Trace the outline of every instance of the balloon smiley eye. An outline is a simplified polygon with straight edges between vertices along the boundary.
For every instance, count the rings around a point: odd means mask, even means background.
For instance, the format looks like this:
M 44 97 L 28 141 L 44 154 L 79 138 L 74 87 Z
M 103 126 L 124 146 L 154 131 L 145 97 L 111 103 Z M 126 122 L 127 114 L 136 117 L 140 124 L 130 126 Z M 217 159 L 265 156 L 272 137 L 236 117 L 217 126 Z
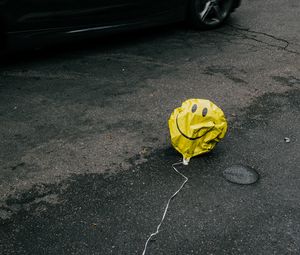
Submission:
M 202 116 L 205 117 L 207 115 L 208 109 L 206 108 L 204 108 L 202 112 Z
M 195 103 L 192 107 L 192 111 L 193 113 L 196 112 L 197 108 L 197 105 Z

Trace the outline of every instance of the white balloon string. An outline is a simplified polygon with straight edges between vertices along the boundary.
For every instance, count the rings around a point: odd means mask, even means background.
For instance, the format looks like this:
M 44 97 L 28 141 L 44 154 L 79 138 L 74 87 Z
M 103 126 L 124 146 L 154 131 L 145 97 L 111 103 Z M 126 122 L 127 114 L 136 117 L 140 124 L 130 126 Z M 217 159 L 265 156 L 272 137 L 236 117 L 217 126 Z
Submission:
M 176 165 L 180 165 L 184 163 L 183 162 L 179 162 L 177 163 L 172 164 L 173 169 L 180 175 L 184 178 L 184 182 L 182 183 L 180 187 L 169 199 L 167 203 L 162 217 L 160 222 L 157 226 L 156 231 L 150 234 L 145 244 L 144 249 L 142 255 L 145 255 L 147 248 L 147 246 L 152 237 L 156 235 L 160 232 L 160 228 L 164 220 L 168 210 L 169 206 L 169 205 L 171 201 L 181 190 L 184 186 L 188 180 L 189 179 L 175 168 Z

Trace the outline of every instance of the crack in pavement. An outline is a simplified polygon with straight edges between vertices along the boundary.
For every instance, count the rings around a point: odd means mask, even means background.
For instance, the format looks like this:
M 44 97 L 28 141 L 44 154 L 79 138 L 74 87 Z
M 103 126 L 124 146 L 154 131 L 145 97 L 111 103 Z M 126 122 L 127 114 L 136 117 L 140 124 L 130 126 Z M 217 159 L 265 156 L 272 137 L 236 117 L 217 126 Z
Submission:
M 294 50 L 288 49 L 291 43 L 287 40 L 264 32 L 260 32 L 256 31 L 246 28 L 235 26 L 236 25 L 227 24 L 227 26 L 233 29 L 238 33 L 236 34 L 232 34 L 221 32 L 216 32 L 219 33 L 230 36 L 239 36 L 243 38 L 241 39 L 247 39 L 251 40 L 267 45 L 267 46 L 283 50 L 287 52 L 292 53 L 300 56 L 300 52 Z M 257 39 L 255 35 L 261 35 L 267 37 L 280 43 L 284 43 L 284 45 L 273 44 L 262 40 L 261 38 Z
M 245 31 L 251 33 L 257 34 L 264 35 L 271 38 L 276 40 L 279 41 L 286 43 L 286 46 L 282 47 L 285 49 L 289 46 L 290 42 L 286 40 L 264 32 L 259 32 L 251 30 L 247 28 L 238 27 L 233 25 L 227 25 L 233 28 L 241 31 Z

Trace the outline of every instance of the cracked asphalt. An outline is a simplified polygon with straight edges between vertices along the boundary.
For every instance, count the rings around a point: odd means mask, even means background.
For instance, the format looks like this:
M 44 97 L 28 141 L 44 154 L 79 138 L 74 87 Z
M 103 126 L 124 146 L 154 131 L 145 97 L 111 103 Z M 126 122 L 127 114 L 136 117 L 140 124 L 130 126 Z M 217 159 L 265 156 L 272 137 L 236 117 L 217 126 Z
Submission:
M 180 24 L 99 38 L 70 45 L 60 45 L 11 57 L 9 61 L 1 64 L 0 71 L 0 254 L 141 254 L 148 235 L 154 232 L 161 217 L 167 200 L 183 181 L 172 169 L 172 164 L 182 158 L 170 145 L 167 121 L 173 109 L 189 98 L 208 98 L 222 108 L 229 122 L 228 135 L 211 153 L 192 159 L 190 165 L 178 168 L 190 179 L 185 187 L 172 202 L 161 231 L 148 246 L 147 254 L 300 254 L 300 159 L 299 155 L 300 125 L 300 31 L 299 0 L 273 1 L 244 0 L 241 6 L 224 26 L 214 31 L 196 31 Z M 235 164 L 249 165 L 260 173 L 260 182 L 249 186 L 236 185 L 226 181 L 221 174 L 224 169 Z

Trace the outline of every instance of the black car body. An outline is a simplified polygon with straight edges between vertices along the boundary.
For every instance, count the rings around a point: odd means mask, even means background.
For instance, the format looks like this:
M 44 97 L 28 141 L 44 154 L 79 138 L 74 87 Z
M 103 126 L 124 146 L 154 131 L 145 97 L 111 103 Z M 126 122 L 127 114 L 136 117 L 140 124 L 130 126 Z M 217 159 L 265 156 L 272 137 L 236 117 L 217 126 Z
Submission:
M 49 42 L 58 38 L 71 38 L 84 35 L 92 35 L 96 33 L 117 30 L 143 27 L 169 23 L 186 19 L 188 14 L 191 3 L 198 1 L 209 1 L 207 0 L 0 0 L 0 20 L 1 42 L 2 46 L 24 44 L 34 41 L 41 41 Z M 211 0 L 211 2 L 218 1 L 232 1 L 230 12 L 240 5 L 240 0 Z

